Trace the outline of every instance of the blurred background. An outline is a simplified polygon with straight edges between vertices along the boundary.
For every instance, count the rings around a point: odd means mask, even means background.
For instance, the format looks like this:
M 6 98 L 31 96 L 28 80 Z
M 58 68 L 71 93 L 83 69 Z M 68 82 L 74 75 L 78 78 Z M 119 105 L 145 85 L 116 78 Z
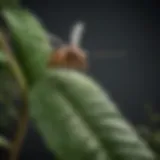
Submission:
M 95 0 L 87 3 L 86 1 L 72 1 L 34 0 L 23 0 L 23 5 L 28 8 L 40 18 L 45 25 L 48 31 L 57 35 L 67 42 L 70 28 L 75 22 L 81 20 L 86 23 L 86 30 L 83 41 L 83 47 L 89 50 L 90 70 L 90 74 L 97 79 L 108 92 L 117 104 L 122 113 L 135 125 L 147 122 L 147 118 L 145 114 L 144 107 L 146 104 L 152 106 L 156 112 L 160 111 L 159 104 L 159 84 L 157 83 L 159 78 L 159 52 L 160 48 L 158 42 L 160 38 L 159 6 L 156 0 L 112 0 L 108 0 L 101 2 Z M 21 160 L 35 159 L 44 160 L 53 160 L 53 155 L 44 147 L 43 142 L 31 122 L 30 123 L 23 147 L 21 151 Z M 126 54 L 119 56 L 123 52 Z M 108 56 L 113 54 L 115 56 Z

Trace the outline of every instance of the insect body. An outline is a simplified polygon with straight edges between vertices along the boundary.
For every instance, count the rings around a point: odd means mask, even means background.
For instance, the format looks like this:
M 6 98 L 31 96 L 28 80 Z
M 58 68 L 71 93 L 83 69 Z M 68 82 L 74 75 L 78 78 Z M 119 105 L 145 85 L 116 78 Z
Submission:
M 82 35 L 84 28 L 84 24 L 81 22 L 79 22 L 74 25 L 71 33 L 69 37 L 70 41 L 70 44 L 66 45 L 62 45 L 57 49 L 54 52 L 51 56 L 49 61 L 48 66 L 52 68 L 55 67 L 59 67 L 75 69 L 80 70 L 85 70 L 88 68 L 87 63 L 87 56 L 85 52 L 78 46 L 80 46 L 80 42 L 82 37 Z
M 51 55 L 50 62 L 49 60 L 48 66 L 52 68 L 53 67 L 57 67 L 70 68 L 80 70 L 85 70 L 89 67 L 87 65 L 88 61 L 87 63 L 87 58 L 86 54 L 83 50 L 76 46 L 70 45 L 64 45 L 59 48 L 52 54 Z

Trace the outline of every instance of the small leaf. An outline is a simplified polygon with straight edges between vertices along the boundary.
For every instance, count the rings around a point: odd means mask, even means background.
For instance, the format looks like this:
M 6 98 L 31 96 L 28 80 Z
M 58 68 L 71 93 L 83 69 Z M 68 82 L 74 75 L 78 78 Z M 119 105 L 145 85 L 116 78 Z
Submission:
M 8 62 L 7 58 L 3 52 L 1 50 L 0 53 L 0 69 L 2 69 L 6 68 L 6 66 Z
M 0 148 L 9 148 L 9 142 L 4 136 L 0 135 Z
M 7 60 L 5 55 L 3 55 L 5 54 L 0 51 L 0 64 L 2 64 L 6 63 Z
M 160 114 L 157 114 L 155 113 L 151 115 L 150 118 L 153 123 L 159 123 L 160 121 Z
M 32 15 L 29 11 L 21 9 L 14 9 L 10 10 L 4 10 L 3 12 L 4 20 L 5 20 L 10 32 L 12 40 L 13 40 L 13 46 L 16 58 L 17 58 L 24 73 L 27 78 L 28 82 L 31 83 L 43 77 L 45 72 L 49 56 L 50 55 L 52 51 L 52 47 L 51 47 L 49 42 L 48 35 L 45 30 L 41 24 L 34 15 Z
M 19 3 L 20 0 L 0 0 L 0 7 L 1 9 L 13 7 L 17 7 Z

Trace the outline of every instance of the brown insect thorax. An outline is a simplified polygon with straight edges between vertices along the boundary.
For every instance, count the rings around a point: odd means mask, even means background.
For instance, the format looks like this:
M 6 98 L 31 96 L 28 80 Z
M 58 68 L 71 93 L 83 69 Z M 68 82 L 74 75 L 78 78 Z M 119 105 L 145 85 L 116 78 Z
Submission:
M 66 46 L 62 46 L 56 50 L 52 55 L 51 53 L 51 56 L 49 60 L 48 67 L 53 68 L 67 68 L 79 70 L 87 70 L 88 66 L 87 59 L 87 57 L 83 50 L 80 49 L 80 48 L 73 46 L 69 46 L 70 45 Z

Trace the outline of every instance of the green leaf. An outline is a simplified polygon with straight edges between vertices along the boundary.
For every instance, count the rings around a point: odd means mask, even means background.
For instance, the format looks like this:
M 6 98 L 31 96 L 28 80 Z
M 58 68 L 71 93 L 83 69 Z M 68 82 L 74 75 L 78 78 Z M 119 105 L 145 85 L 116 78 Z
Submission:
M 74 112 L 72 105 L 59 91 L 55 90 L 53 92 L 52 86 L 48 83 L 45 82 L 47 81 L 43 81 L 36 85 L 33 90 L 30 96 L 30 101 L 29 105 L 31 110 L 31 114 L 35 121 L 37 126 L 41 133 L 47 145 L 52 152 L 56 152 L 62 159 L 69 160 L 83 160 L 81 159 L 90 160 L 107 160 L 107 154 L 104 149 L 99 142 L 96 136 L 89 130 L 87 125 L 81 117 L 79 117 L 79 113 Z
M 147 126 L 143 125 L 139 125 L 135 127 L 137 128 L 136 129 L 139 134 L 140 136 L 141 134 L 141 138 L 142 136 L 145 140 L 146 139 L 150 136 L 151 132 L 150 128 Z
M 152 123 L 154 123 L 155 124 L 160 122 L 160 114 L 158 114 L 154 113 L 154 114 L 150 116 Z
M 0 66 L 4 66 L 6 64 L 7 60 L 7 59 L 3 52 L 0 51 Z
M 30 84 L 33 82 L 33 83 L 37 80 L 38 80 L 43 76 L 45 72 L 48 59 L 49 56 L 52 50 L 51 46 L 49 45 L 49 41 L 45 30 L 41 24 L 36 17 L 27 11 L 27 10 L 16 9 L 14 10 L 4 10 L 3 13 L 4 19 L 9 28 L 13 41 L 14 52 L 16 53 L 16 57 L 18 60 L 21 67 Z
M 4 136 L 0 135 L 0 148 L 9 148 L 9 142 L 8 141 Z
M 17 7 L 19 3 L 19 0 L 0 0 L 0 8 L 3 8 L 1 9 L 6 8 L 13 7 Z
M 5 135 L 13 135 L 15 132 L 17 126 L 17 122 L 19 118 L 19 113 L 22 107 L 22 104 L 18 104 L 17 101 L 18 98 L 19 102 L 22 101 L 20 97 L 21 97 L 21 91 L 18 85 L 15 80 L 11 74 L 7 69 L 4 68 L 0 70 L 0 132 L 1 130 L 4 134 Z
M 30 95 L 30 108 L 31 114 L 47 145 L 53 151 L 55 150 L 64 160 L 75 159 L 73 160 L 86 159 L 95 159 L 99 160 L 106 159 L 107 155 L 113 160 L 129 160 L 133 159 L 140 160 L 152 160 L 154 156 L 148 147 L 138 135 L 134 129 L 119 112 L 116 105 L 112 102 L 108 96 L 93 80 L 82 74 L 73 71 L 58 69 L 51 72 L 49 72 L 49 77 L 36 84 Z M 104 158 L 100 157 L 105 154 Z

